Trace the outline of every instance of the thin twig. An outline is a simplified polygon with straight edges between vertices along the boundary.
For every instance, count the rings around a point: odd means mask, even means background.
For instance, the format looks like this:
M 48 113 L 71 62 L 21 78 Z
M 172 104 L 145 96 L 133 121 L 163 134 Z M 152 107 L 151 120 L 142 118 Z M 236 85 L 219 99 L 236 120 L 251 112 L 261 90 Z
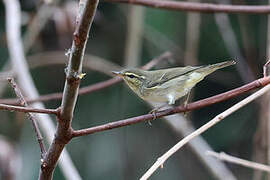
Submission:
M 210 121 L 201 127 L 184 138 L 175 145 L 168 151 L 163 155 L 157 159 L 157 160 L 151 167 L 140 179 L 140 180 L 144 180 L 148 179 L 160 166 L 162 168 L 165 161 L 182 147 L 191 140 L 206 131 L 213 126 L 222 120 L 226 117 L 230 115 L 234 112 L 238 110 L 254 100 L 270 90 L 270 84 L 269 84 L 243 100 L 233 106 L 222 113 L 218 115 Z
M 0 110 L 15 111 L 27 113 L 34 113 L 51 114 L 58 115 L 59 113 L 57 109 L 47 109 L 43 108 L 45 109 L 35 108 L 27 107 L 17 106 L 2 104 L 0 104 Z
M 222 161 L 225 161 L 236 164 L 246 167 L 258 170 L 263 171 L 270 173 L 270 166 L 259 163 L 254 162 L 246 160 L 229 155 L 223 152 L 217 153 L 212 151 L 208 151 L 207 150 L 206 155 L 214 157 Z
M 262 78 L 240 87 L 226 92 L 221 94 L 217 95 L 201 100 L 188 104 L 185 106 L 179 106 L 174 108 L 170 108 L 165 110 L 156 112 L 155 115 L 151 114 L 147 114 L 127 119 L 101 125 L 89 128 L 79 130 L 75 130 L 72 135 L 76 137 L 81 136 L 83 136 L 94 133 L 112 129 L 138 123 L 140 122 L 152 120 L 152 119 L 170 115 L 177 113 L 190 111 L 214 104 L 228 99 L 238 96 L 244 93 L 260 87 L 262 87 L 270 83 L 270 77 L 268 76 L 269 77 Z
M 192 151 L 188 151 L 188 153 L 192 153 L 194 157 L 196 157 L 199 163 L 204 167 L 205 167 L 210 174 L 213 179 L 218 179 L 222 180 L 225 176 L 227 180 L 235 180 L 237 179 L 226 165 L 222 162 L 212 158 L 208 158 L 205 154 L 206 151 L 210 151 L 213 149 L 212 148 L 206 141 L 202 136 L 197 136 L 196 138 L 191 141 L 187 144 L 187 148 L 191 150 Z M 162 118 L 166 121 L 165 122 L 176 135 L 176 138 L 180 139 L 186 136 L 194 131 L 195 131 L 195 129 L 192 124 L 193 123 L 190 123 L 189 119 L 185 118 L 183 114 L 175 114 L 171 116 L 165 116 Z M 148 103 L 150 104 L 154 107 L 158 107 L 153 104 L 154 103 Z
M 158 0 L 105 0 L 105 2 L 119 3 L 123 3 L 139 5 L 145 6 L 153 8 L 157 8 L 170 10 L 181 11 L 190 11 L 206 13 L 243 13 L 262 14 L 266 14 L 270 13 L 270 6 L 266 5 L 222 5 L 206 3 L 201 3 L 177 1 L 172 1 L 166 0 L 168 1 Z
M 45 146 L 43 142 L 43 138 L 36 121 L 36 119 L 33 114 L 29 113 L 27 113 L 30 120 L 34 129 L 40 148 L 41 154 L 41 161 L 43 161 L 46 151 Z M 15 82 L 12 78 L 9 78 L 8 81 L 14 90 L 16 95 L 18 98 L 22 106 L 28 106 L 19 88 Z

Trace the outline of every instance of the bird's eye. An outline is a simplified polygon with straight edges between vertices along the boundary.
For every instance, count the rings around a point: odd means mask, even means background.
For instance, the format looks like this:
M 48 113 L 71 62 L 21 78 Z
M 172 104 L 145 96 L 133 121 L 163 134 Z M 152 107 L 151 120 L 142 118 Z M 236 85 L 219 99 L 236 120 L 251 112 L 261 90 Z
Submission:
M 135 76 L 131 74 L 127 75 L 129 78 L 134 78 Z

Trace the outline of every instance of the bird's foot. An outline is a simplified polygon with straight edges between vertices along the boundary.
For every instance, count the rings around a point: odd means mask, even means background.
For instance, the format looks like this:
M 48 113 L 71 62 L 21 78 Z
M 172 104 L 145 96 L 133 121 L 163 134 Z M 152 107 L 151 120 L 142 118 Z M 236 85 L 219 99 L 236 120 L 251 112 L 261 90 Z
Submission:
M 156 112 L 160 109 L 160 107 L 156 107 L 158 108 L 155 108 L 148 113 L 153 115 L 153 119 L 152 120 L 158 119 L 157 118 Z M 149 120 L 148 123 L 150 126 L 152 125 L 151 120 Z

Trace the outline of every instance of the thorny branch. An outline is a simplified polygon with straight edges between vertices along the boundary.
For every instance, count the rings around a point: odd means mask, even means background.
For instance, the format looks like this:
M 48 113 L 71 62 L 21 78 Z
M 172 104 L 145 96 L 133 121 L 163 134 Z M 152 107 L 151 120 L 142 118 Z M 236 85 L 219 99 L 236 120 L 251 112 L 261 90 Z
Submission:
M 43 142 L 43 138 L 36 121 L 36 119 L 33 114 L 29 113 L 27 113 L 30 120 L 34 129 L 40 148 L 41 153 L 41 157 L 42 161 L 44 157 L 46 152 L 45 146 Z M 9 78 L 8 81 L 14 90 L 16 95 L 17 96 L 19 100 L 21 105 L 24 106 L 28 106 L 20 90 L 15 82 L 12 78 Z

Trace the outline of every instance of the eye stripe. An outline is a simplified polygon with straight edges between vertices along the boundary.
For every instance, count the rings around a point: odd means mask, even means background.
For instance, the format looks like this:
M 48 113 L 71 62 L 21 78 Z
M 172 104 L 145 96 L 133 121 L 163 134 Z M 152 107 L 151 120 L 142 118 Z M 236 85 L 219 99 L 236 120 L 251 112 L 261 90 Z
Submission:
M 139 79 L 145 79 L 145 76 L 141 75 L 138 75 L 130 72 L 126 72 L 124 75 L 130 78 L 135 78 L 135 77 Z
M 131 78 L 137 77 L 138 79 L 139 77 L 139 76 L 133 73 L 125 73 L 125 75 Z

